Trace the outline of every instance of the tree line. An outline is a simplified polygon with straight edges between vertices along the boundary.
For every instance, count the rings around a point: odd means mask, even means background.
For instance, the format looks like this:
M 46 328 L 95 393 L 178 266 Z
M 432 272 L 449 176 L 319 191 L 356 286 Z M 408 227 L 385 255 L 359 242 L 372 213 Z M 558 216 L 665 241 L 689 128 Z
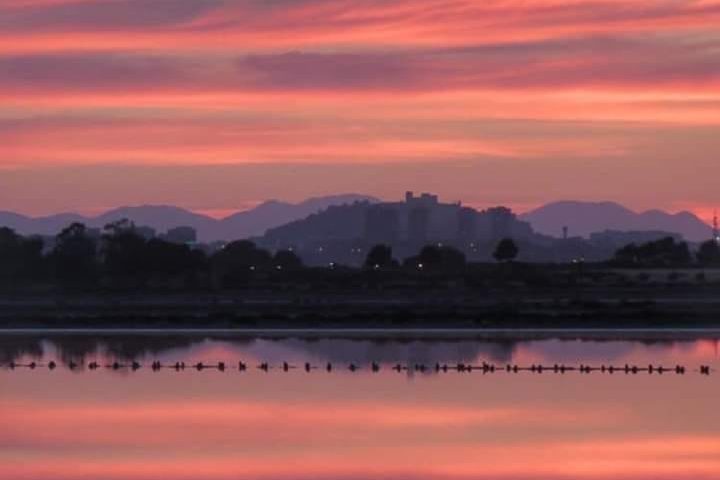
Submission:
M 695 265 L 703 267 L 709 267 L 720 266 L 720 244 L 714 240 L 709 240 L 701 244 L 694 257 L 688 244 L 670 237 L 666 237 L 661 239 L 644 243 L 639 245 L 633 243 L 618 249 L 610 263 L 617 266 L 632 267 L 664 267 L 675 268 Z
M 180 288 L 221 288 L 238 286 L 264 279 L 271 281 L 307 280 L 317 268 L 306 267 L 299 256 L 289 249 L 272 253 L 247 240 L 234 241 L 214 252 L 209 253 L 200 248 L 156 238 L 145 238 L 131 221 L 123 220 L 107 225 L 100 233 L 79 223 L 71 224 L 56 236 L 52 248 L 47 249 L 40 237 L 24 237 L 7 228 L 0 228 L 0 284 L 11 286 L 33 283 L 42 283 L 81 288 L 109 287 L 114 288 L 142 288 L 163 285 L 174 285 Z M 694 257 L 686 243 L 667 238 L 639 245 L 632 244 L 618 250 L 607 265 L 626 267 L 653 267 L 720 266 L 720 246 L 714 241 L 703 243 Z M 436 244 L 425 246 L 418 254 L 400 261 L 394 257 L 390 245 L 377 245 L 369 250 L 361 271 L 397 272 L 415 275 L 425 272 L 452 275 L 462 274 L 467 266 L 465 255 L 453 246 Z M 493 257 L 500 263 L 511 263 L 518 257 L 519 248 L 513 239 L 507 238 L 498 242 Z M 330 263 L 321 270 L 351 270 L 346 267 Z

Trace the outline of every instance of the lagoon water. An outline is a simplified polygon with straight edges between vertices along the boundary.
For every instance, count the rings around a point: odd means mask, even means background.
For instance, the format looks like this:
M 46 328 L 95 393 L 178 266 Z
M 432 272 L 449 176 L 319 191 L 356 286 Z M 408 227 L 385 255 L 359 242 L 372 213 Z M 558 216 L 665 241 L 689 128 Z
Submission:
M 546 480 L 555 479 L 720 480 L 720 374 L 702 375 L 697 371 L 702 364 L 720 370 L 717 339 L 642 342 L 626 340 L 601 341 L 545 339 L 376 340 L 366 339 L 269 339 L 196 335 L 33 335 L 0 335 L 0 478 L 16 480 L 86 480 L 373 479 L 425 480 L 478 479 Z M 394 364 L 504 364 L 686 365 L 686 375 L 603 373 L 481 373 L 393 371 Z M 148 365 L 156 360 L 168 364 L 183 360 L 186 364 L 226 362 L 228 370 L 151 370 Z M 144 364 L 138 371 L 87 368 L 90 362 L 105 364 L 134 360 Z M 58 368 L 6 368 L 10 362 L 58 362 Z M 264 361 L 277 368 L 285 362 L 302 368 L 264 372 L 255 367 Z M 381 372 L 374 373 L 367 367 L 372 360 L 381 363 Z M 302 367 L 306 362 L 322 367 L 307 373 Z M 248 364 L 246 373 L 236 370 L 239 360 Z M 348 370 L 350 362 L 362 368 L 355 372 Z M 329 374 L 324 367 L 329 361 L 335 367 Z M 73 371 L 66 367 L 72 362 L 81 365 Z

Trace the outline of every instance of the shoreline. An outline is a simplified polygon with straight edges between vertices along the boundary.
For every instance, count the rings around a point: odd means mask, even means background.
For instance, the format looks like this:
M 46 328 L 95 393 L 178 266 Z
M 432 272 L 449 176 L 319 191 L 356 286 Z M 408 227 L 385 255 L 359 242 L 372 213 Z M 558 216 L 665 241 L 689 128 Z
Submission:
M 504 339 L 547 340 L 551 339 L 568 340 L 679 340 L 720 339 L 720 328 L 699 327 L 695 328 L 561 328 L 427 328 L 316 328 L 172 328 L 76 328 L 70 327 L 48 328 L 39 327 L 35 328 L 0 328 L 0 336 L 46 335 L 55 336 L 69 335 L 76 336 L 161 336 L 165 335 L 178 336 L 199 336 L 269 338 L 296 338 L 397 339 Z

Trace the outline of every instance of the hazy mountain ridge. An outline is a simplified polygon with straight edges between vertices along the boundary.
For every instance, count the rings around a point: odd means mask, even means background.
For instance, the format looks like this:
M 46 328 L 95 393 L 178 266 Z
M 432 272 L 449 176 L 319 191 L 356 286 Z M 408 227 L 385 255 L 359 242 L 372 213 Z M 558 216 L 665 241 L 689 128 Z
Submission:
M 217 219 L 174 206 L 151 205 L 120 207 L 91 218 L 73 213 L 65 213 L 40 217 L 30 217 L 12 212 L 0 211 L 0 226 L 7 226 L 22 234 L 54 235 L 72 222 L 81 222 L 96 228 L 101 228 L 108 223 L 127 217 L 140 225 L 147 225 L 161 232 L 176 226 L 190 226 L 197 229 L 201 241 L 228 240 L 262 235 L 267 231 L 300 220 L 334 205 L 350 204 L 359 201 L 379 202 L 375 197 L 358 194 L 347 194 L 311 198 L 298 203 L 269 200 L 249 210 L 239 212 L 222 219 Z M 711 227 L 690 212 L 669 213 L 656 209 L 638 213 L 614 202 L 559 201 L 550 203 L 519 216 L 521 220 L 529 222 L 537 233 L 561 238 L 563 225 L 568 227 L 570 236 L 588 236 L 592 233 L 608 230 L 633 231 L 663 231 L 677 233 L 691 241 L 702 241 L 709 238 Z
M 646 231 L 650 230 L 663 231 L 681 234 L 686 239 L 692 241 L 702 241 L 710 238 L 712 228 L 690 212 L 669 213 L 656 209 L 640 212 L 636 212 L 614 202 L 596 202 L 560 201 L 547 204 L 520 216 L 520 218 L 530 223 L 536 232 L 560 238 L 563 233 L 563 227 L 567 225 L 569 235 L 587 237 L 592 233 L 608 230 L 633 231 Z
M 92 217 L 71 213 L 64 213 L 41 217 L 32 217 L 10 212 L 0 211 L 0 226 L 7 226 L 24 235 L 38 234 L 43 235 L 54 235 L 73 222 L 80 222 L 95 228 L 101 228 L 111 222 L 127 218 L 139 225 L 148 226 L 162 232 L 177 226 L 189 226 L 195 228 L 201 241 L 229 240 L 261 235 L 267 230 L 308 216 L 333 205 L 339 205 L 361 201 L 377 202 L 376 198 L 358 194 L 345 194 L 311 198 L 299 203 L 292 203 L 273 200 L 266 201 L 252 209 L 234 214 L 222 219 L 217 219 L 178 207 L 165 205 L 149 205 L 120 207 Z

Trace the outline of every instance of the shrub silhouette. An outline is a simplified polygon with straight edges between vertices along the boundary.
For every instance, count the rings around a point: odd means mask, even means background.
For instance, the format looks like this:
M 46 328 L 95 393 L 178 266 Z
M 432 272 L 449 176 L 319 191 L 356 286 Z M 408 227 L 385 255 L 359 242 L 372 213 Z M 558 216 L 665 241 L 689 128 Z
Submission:
M 512 261 L 518 256 L 519 250 L 514 240 L 509 238 L 505 238 L 500 241 L 497 246 L 492 256 L 499 262 L 508 262 Z

